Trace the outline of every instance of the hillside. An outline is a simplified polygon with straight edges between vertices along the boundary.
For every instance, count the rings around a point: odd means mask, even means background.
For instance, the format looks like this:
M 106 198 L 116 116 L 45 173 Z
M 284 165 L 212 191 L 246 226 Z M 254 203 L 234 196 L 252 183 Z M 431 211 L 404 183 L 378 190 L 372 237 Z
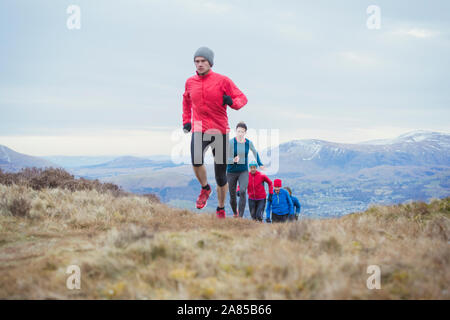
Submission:
M 259 224 L 245 219 L 218 220 L 210 214 L 197 214 L 186 210 L 170 208 L 146 197 L 134 195 L 115 195 L 109 191 L 52 189 L 35 190 L 26 186 L 0 185 L 0 299 L 201 299 L 449 299 L 448 284 L 450 280 L 450 252 L 447 247 L 450 236 L 450 198 L 434 200 L 429 204 L 419 202 L 388 207 L 375 206 L 366 211 L 332 219 L 302 221 L 284 225 Z M 68 265 L 78 265 L 81 269 L 81 290 L 68 290 L 66 286 Z M 381 290 L 369 290 L 366 286 L 368 265 L 379 265 L 381 269 Z
M 16 172 L 22 169 L 22 168 L 33 167 L 43 168 L 48 167 L 59 167 L 51 162 L 47 160 L 37 157 L 26 155 L 15 151 L 5 146 L 0 145 L 0 170 L 12 172 Z
M 352 212 L 366 210 L 370 205 L 377 204 L 389 205 L 411 201 L 428 201 L 433 198 L 444 198 L 450 196 L 450 137 L 449 133 L 418 130 L 403 134 L 393 139 L 367 141 L 353 144 L 332 142 L 314 139 L 294 140 L 279 145 L 279 171 L 272 175 L 268 169 L 265 173 L 272 179 L 281 178 L 285 186 L 289 186 L 302 203 L 302 212 L 308 216 L 321 218 L 341 216 Z M 197 198 L 199 191 L 199 185 L 192 171 L 191 165 L 175 165 L 169 156 L 135 157 L 128 156 L 116 157 L 84 157 L 55 156 L 46 158 L 64 167 L 76 176 L 108 182 L 121 186 L 125 191 L 144 194 L 149 193 L 155 194 L 168 205 L 184 209 L 196 209 L 193 200 Z M 269 150 L 260 150 L 264 163 L 270 168 Z M 209 182 L 215 186 L 213 165 L 208 165 Z M 215 192 L 209 201 L 212 208 L 218 204 Z M 226 212 L 232 212 L 227 200 Z M 244 216 L 250 216 L 247 209 Z

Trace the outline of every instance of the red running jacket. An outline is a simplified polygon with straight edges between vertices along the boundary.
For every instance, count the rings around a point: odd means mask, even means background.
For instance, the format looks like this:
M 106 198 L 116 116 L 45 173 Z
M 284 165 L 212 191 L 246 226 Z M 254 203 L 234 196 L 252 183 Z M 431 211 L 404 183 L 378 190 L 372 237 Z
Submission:
M 262 173 L 258 171 L 256 171 L 255 175 L 250 172 L 249 173 L 249 178 L 247 190 L 249 199 L 256 200 L 264 199 L 266 198 L 266 194 L 264 186 L 264 182 L 268 183 L 269 189 L 269 194 L 273 194 L 273 186 L 272 182 L 267 176 Z
M 223 105 L 223 95 L 227 95 L 231 97 L 233 101 L 231 108 L 237 110 L 245 106 L 248 101 L 246 97 L 228 77 L 214 72 L 211 70 L 204 76 L 197 74 L 187 79 L 185 86 L 185 91 L 183 95 L 183 125 L 190 122 L 192 125 L 192 132 L 204 132 L 208 130 L 218 129 L 223 134 L 229 133 L 229 129 L 227 111 L 227 105 Z

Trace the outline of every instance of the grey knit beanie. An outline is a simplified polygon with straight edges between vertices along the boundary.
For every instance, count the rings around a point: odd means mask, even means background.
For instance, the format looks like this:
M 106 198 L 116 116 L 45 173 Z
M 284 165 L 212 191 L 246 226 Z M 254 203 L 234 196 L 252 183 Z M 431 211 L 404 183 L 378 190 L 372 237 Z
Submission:
M 209 63 L 212 68 L 214 61 L 214 52 L 210 49 L 207 47 L 201 47 L 195 52 L 194 57 L 194 61 L 196 57 L 203 57 L 208 60 Z

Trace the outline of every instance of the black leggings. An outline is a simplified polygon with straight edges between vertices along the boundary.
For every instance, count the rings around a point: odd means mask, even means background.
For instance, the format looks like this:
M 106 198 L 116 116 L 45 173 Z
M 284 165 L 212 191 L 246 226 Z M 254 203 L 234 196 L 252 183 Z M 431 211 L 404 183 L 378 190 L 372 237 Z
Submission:
M 272 222 L 275 223 L 281 223 L 288 222 L 289 220 L 289 216 L 288 214 L 282 215 L 272 214 Z
M 249 174 L 247 170 L 242 172 L 227 172 L 227 177 L 229 189 L 230 199 L 230 205 L 234 214 L 238 213 L 237 212 L 237 201 L 236 196 L 239 195 L 239 213 L 240 217 L 243 217 L 246 205 L 246 192 L 248 184 L 248 176 Z M 238 181 L 240 189 L 239 193 L 236 192 Z
M 215 179 L 218 186 L 221 187 L 227 185 L 227 178 L 226 174 L 227 168 L 227 155 L 229 140 L 229 135 L 220 133 L 216 134 L 212 134 L 200 132 L 193 132 L 191 138 L 191 161 L 193 166 L 202 166 L 204 163 L 204 156 L 207 149 L 211 146 L 212 151 L 214 158 Z
M 266 203 L 266 199 L 256 200 L 250 199 L 248 200 L 249 204 L 249 208 L 252 219 L 255 220 L 262 221 L 263 219 L 263 214 L 265 207 Z

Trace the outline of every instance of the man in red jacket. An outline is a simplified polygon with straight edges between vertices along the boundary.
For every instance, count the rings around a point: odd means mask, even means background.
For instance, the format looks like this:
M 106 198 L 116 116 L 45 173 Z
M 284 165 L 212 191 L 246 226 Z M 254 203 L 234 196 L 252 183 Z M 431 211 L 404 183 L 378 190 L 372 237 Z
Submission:
M 207 173 L 204 164 L 204 155 L 207 148 L 211 147 L 214 158 L 215 176 L 218 195 L 218 206 L 216 212 L 217 217 L 225 219 L 225 200 L 228 188 L 226 174 L 229 137 L 229 129 L 227 111 L 228 106 L 236 110 L 246 105 L 248 99 L 228 77 L 214 72 L 211 68 L 213 66 L 214 54 L 212 50 L 206 47 L 201 47 L 194 53 L 194 60 L 197 74 L 187 79 L 183 96 L 183 127 L 185 134 L 192 130 L 191 145 L 191 160 L 194 172 L 202 188 L 196 203 L 198 209 L 204 208 L 212 191 L 207 180 Z
M 265 208 L 266 202 L 266 192 L 264 186 L 264 182 L 268 183 L 269 189 L 269 197 L 273 196 L 273 183 L 268 177 L 257 170 L 258 163 L 255 161 L 251 161 L 249 165 L 250 170 L 249 175 L 247 191 L 248 191 L 248 196 L 249 208 L 252 219 L 262 222 L 263 218 L 263 213 Z

